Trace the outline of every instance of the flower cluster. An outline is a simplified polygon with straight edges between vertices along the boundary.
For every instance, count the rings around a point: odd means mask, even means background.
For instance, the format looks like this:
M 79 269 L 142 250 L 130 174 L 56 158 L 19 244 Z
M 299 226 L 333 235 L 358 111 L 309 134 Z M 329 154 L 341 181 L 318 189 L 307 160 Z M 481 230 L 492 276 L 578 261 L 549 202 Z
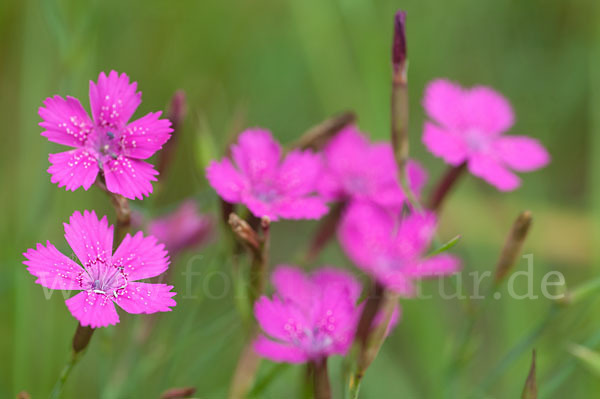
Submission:
M 112 71 L 107 75 L 101 72 L 97 82 L 90 82 L 89 91 L 92 119 L 88 116 L 78 99 L 69 96 L 65 99 L 58 95 L 46 99 L 39 109 L 44 136 L 53 142 L 72 147 L 69 151 L 49 155 L 51 181 L 72 191 L 82 186 L 86 191 L 100 177 L 107 190 L 129 199 L 142 198 L 152 192 L 152 183 L 158 174 L 149 163 L 142 161 L 153 155 L 170 138 L 171 122 L 160 118 L 161 112 L 150 113 L 134 121 L 128 122 L 141 102 L 141 93 L 137 91 L 137 83 L 130 83 L 128 75 Z M 65 237 L 81 264 L 63 254 L 48 241 L 24 252 L 26 269 L 37 278 L 36 283 L 54 290 L 78 290 L 82 292 L 65 301 L 68 309 L 83 327 L 99 328 L 120 322 L 114 304 L 129 313 L 151 313 L 168 311 L 177 304 L 172 298 L 175 294 L 170 285 L 138 282 L 162 274 L 169 267 L 169 258 L 163 244 L 159 244 L 154 236 L 145 236 L 140 232 L 134 235 L 126 234 L 113 253 L 114 227 L 108 225 L 107 218 L 98 219 L 94 211 L 74 212 L 68 224 L 64 223 Z M 155 229 L 161 233 L 165 228 L 158 224 Z
M 230 214 L 245 231 L 237 236 L 243 238 L 254 258 L 251 282 L 259 281 L 256 296 L 252 295 L 254 315 L 261 330 L 251 344 L 257 354 L 277 362 L 321 364 L 330 355 L 345 355 L 356 340 L 371 356 L 379 347 L 365 349 L 370 334 L 383 339 L 397 323 L 400 314 L 397 297 L 414 295 L 416 280 L 450 275 L 459 271 L 462 263 L 454 254 L 429 252 L 437 227 L 436 207 L 424 211 L 419 199 L 427 181 L 427 172 L 416 160 L 407 160 L 407 145 L 393 149 L 389 142 L 372 142 L 353 124 L 343 127 L 318 150 L 283 149 L 268 130 L 254 128 L 243 131 L 222 160 L 213 160 L 206 169 L 206 179 L 225 203 L 242 205 L 257 218 L 263 218 L 259 228 Z M 106 217 L 99 219 L 94 211 L 75 212 L 64 226 L 65 237 L 80 263 L 63 254 L 48 241 L 24 252 L 24 263 L 39 285 L 56 290 L 82 291 L 65 301 L 68 309 L 83 327 L 101 328 L 119 322 L 115 304 L 129 313 L 151 313 L 169 311 L 175 306 L 173 285 L 139 282 L 168 271 L 169 257 L 204 243 L 212 230 L 212 219 L 199 213 L 196 203 L 189 199 L 174 212 L 149 223 L 150 236 L 126 234 L 110 225 Z M 112 71 L 107 75 L 103 73 L 89 87 L 91 119 L 76 98 L 55 96 L 47 99 L 39 110 L 44 137 L 53 142 L 71 147 L 68 151 L 49 155 L 51 182 L 72 191 L 82 186 L 86 191 L 96 182 L 110 192 L 115 203 L 150 195 L 158 172 L 146 161 L 171 138 L 171 122 L 155 112 L 129 122 L 142 99 L 136 83 L 130 83 L 129 76 Z M 430 119 L 424 123 L 422 140 L 428 150 L 458 170 L 466 169 L 502 191 L 515 190 L 521 183 L 515 172 L 531 172 L 548 164 L 550 155 L 537 140 L 523 136 L 504 136 L 515 120 L 508 100 L 486 86 L 466 89 L 446 80 L 434 80 L 425 90 L 423 105 Z M 278 265 L 270 276 L 274 291 L 272 297 L 264 296 L 271 222 L 283 219 L 322 219 L 328 212 L 330 203 L 337 203 L 325 230 L 336 236 L 349 260 L 369 276 L 371 285 L 380 297 L 360 302 L 362 286 L 352 273 L 329 265 L 308 273 L 294 266 Z M 406 46 L 404 34 L 404 13 L 397 16 L 393 61 L 395 73 L 405 76 Z M 385 313 L 380 305 L 390 298 Z M 114 236 L 123 238 L 113 246 Z

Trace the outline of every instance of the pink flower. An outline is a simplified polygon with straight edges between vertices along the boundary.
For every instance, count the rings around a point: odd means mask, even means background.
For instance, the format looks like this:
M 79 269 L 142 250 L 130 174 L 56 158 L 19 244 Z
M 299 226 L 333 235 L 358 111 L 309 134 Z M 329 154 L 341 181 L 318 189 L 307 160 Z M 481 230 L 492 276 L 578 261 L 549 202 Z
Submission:
M 356 306 L 361 287 L 359 283 L 347 272 L 327 267 L 318 270 L 309 275 L 296 268 L 288 266 L 278 266 L 271 277 L 276 290 L 272 300 L 264 296 L 255 303 L 254 311 L 255 316 L 263 332 L 256 340 L 254 348 L 261 356 L 277 362 L 301 363 L 336 354 L 342 355 L 347 352 L 353 340 L 357 322 L 360 315 L 360 308 Z
M 427 257 L 423 256 L 431 242 L 436 229 L 436 219 L 434 213 L 413 213 L 402 219 L 395 213 L 391 213 L 367 203 L 357 203 L 353 204 L 348 208 L 340 226 L 339 233 L 340 241 L 345 251 L 353 261 L 359 267 L 389 289 L 398 293 L 409 296 L 414 294 L 413 280 L 422 278 L 447 275 L 459 271 L 460 263 L 456 257 L 448 254 L 441 254 Z
M 155 219 L 149 223 L 148 229 L 149 233 L 157 238 L 160 242 L 164 243 L 167 250 L 173 258 L 180 252 L 189 248 L 197 247 L 205 243 L 212 233 L 213 223 L 211 218 L 199 212 L 197 204 L 192 198 L 185 201 L 173 212 L 161 218 Z
M 526 172 L 536 170 L 548 164 L 550 157 L 545 148 L 535 139 L 524 136 L 502 136 L 514 123 L 513 111 L 508 101 L 498 93 L 487 87 L 477 86 L 467 90 L 447 80 L 435 80 L 427 86 L 423 103 L 426 111 L 435 122 L 426 122 L 424 127 L 423 142 L 429 151 L 449 164 L 456 166 L 466 162 L 470 172 L 503 191 L 515 190 L 520 184 L 520 179 L 511 171 Z
M 157 276 L 168 269 L 169 260 L 163 245 L 159 245 L 154 237 L 144 237 L 140 231 L 134 237 L 127 234 L 113 255 L 113 226 L 108 226 L 106 216 L 99 220 L 94 212 L 86 211 L 82 214 L 76 211 L 70 218 L 70 224 L 64 224 L 66 239 L 83 267 L 57 250 L 49 241 L 44 245 L 38 243 L 36 249 L 29 249 L 24 255 L 27 259 L 24 263 L 31 274 L 37 277 L 36 283 L 51 289 L 83 291 L 65 301 L 66 305 L 73 316 L 83 325 L 94 328 L 117 324 L 119 320 L 114 303 L 129 313 L 153 313 L 168 310 L 177 303 L 171 298 L 175 295 L 170 285 L 144 283 L 135 281 Z
M 329 200 L 338 200 L 349 199 L 368 200 L 386 208 L 400 209 L 406 199 L 402 189 L 398 182 L 398 170 L 391 145 L 386 142 L 370 143 L 364 135 L 354 126 L 348 126 L 332 138 L 324 150 L 326 171 L 319 180 L 319 190 L 323 196 Z M 427 179 L 426 171 L 418 163 L 412 160 L 407 163 L 407 172 L 412 192 L 418 196 Z
M 260 129 L 248 129 L 240 135 L 237 144 L 232 146 L 231 153 L 235 166 L 227 157 L 219 161 L 212 161 L 208 167 L 206 172 L 209 183 L 225 201 L 232 203 L 242 203 L 257 217 L 268 216 L 272 221 L 280 219 L 317 219 L 323 216 L 328 210 L 323 199 L 313 193 L 321 171 L 321 164 L 318 156 L 309 151 L 294 150 L 282 159 L 281 148 L 269 131 Z
M 72 191 L 82 186 L 86 191 L 94 182 L 99 172 L 103 174 L 108 190 L 122 195 L 130 199 L 142 198 L 152 192 L 152 181 L 156 181 L 157 174 L 152 165 L 141 160 L 151 157 L 170 138 L 170 121 L 159 118 L 162 112 L 150 113 L 132 122 L 127 123 L 141 102 L 141 92 L 136 92 L 137 83 L 130 83 L 127 75 L 111 71 L 107 77 L 104 72 L 100 73 L 97 84 L 90 80 L 89 93 L 93 121 L 87 114 L 78 99 L 67 96 L 66 100 L 57 95 L 44 101 L 44 106 L 39 108 L 39 114 L 43 121 L 39 125 L 46 130 L 41 134 L 53 142 L 75 148 L 69 151 L 49 155 L 51 182 Z

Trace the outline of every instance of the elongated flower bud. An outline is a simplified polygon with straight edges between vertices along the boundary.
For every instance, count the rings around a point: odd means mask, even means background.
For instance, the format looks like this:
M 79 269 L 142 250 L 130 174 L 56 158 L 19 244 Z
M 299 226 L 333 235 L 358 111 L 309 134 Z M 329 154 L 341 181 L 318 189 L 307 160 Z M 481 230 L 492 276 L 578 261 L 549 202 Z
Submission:
M 532 222 L 532 215 L 530 211 L 523 211 L 515 221 L 508 235 L 496 267 L 494 282 L 496 284 L 500 283 L 509 273 L 512 269 L 520 253 L 530 227 Z
M 537 399 L 537 394 L 536 371 L 536 352 L 537 351 L 533 350 L 532 355 L 532 360 L 530 369 L 524 388 L 522 392 L 521 399 Z
M 195 394 L 196 392 L 196 388 L 192 387 L 185 387 L 181 388 L 173 388 L 166 391 L 162 394 L 160 398 L 163 399 L 182 399 L 187 398 Z
M 174 94 L 171 100 L 168 111 L 167 116 L 171 123 L 171 128 L 173 129 L 170 140 L 166 142 L 159 154 L 159 157 L 157 169 L 160 175 L 164 174 L 172 162 L 173 157 L 184 120 L 187 113 L 187 106 L 185 92 L 182 90 L 177 90 Z
M 241 241 L 245 244 L 253 251 L 260 251 L 260 241 L 258 235 L 254 229 L 244 220 L 234 213 L 229 214 L 229 225 L 231 226 L 232 230 Z
M 405 75 L 406 71 L 407 50 L 406 35 L 406 11 L 401 10 L 396 13 L 394 23 L 394 36 L 392 50 L 392 61 L 394 72 L 394 77 L 398 74 Z

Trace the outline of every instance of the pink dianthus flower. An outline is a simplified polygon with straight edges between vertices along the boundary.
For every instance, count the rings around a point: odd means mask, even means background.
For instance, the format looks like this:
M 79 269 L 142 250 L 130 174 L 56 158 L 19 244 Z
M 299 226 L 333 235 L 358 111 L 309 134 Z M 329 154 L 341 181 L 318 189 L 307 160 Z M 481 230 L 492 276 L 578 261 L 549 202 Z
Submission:
M 137 82 L 130 83 L 127 75 L 111 71 L 107 77 L 104 72 L 100 73 L 97 84 L 90 80 L 89 91 L 92 119 L 88 115 L 78 99 L 68 96 L 64 99 L 58 95 L 45 99 L 43 107 L 39 107 L 39 114 L 43 121 L 39 125 L 46 130 L 42 133 L 49 141 L 75 148 L 69 151 L 49 155 L 51 182 L 72 191 L 82 186 L 86 191 L 94 183 L 99 172 L 103 174 L 108 190 L 130 199 L 142 198 L 152 192 L 152 181 L 156 181 L 157 172 L 152 165 L 141 160 L 151 157 L 169 138 L 172 131 L 170 121 L 166 119 L 159 119 L 161 112 L 150 113 L 134 121 L 129 120 L 141 102 L 141 92 L 136 92 Z
M 347 352 L 353 340 L 360 310 L 356 303 L 360 294 L 361 286 L 350 273 L 328 267 L 322 268 L 309 275 L 304 274 L 300 269 L 288 266 L 278 266 L 273 273 L 272 281 L 276 291 L 272 299 L 263 296 L 255 303 L 254 310 L 255 316 L 264 334 L 260 335 L 255 342 L 255 350 L 262 356 L 277 362 L 302 363 L 337 354 L 343 355 Z
M 448 254 L 424 256 L 432 240 L 436 229 L 436 216 L 432 213 L 412 213 L 401 219 L 398 213 L 389 212 L 365 202 L 355 202 L 347 209 L 339 229 L 339 236 L 342 247 L 353 262 L 384 286 L 393 291 L 403 295 L 410 296 L 414 294 L 414 281 L 423 278 L 448 275 L 457 272 L 460 267 L 460 262 L 455 256 Z
M 192 199 L 188 199 L 181 204 L 175 211 L 160 218 L 155 219 L 150 222 L 148 226 L 149 233 L 154 236 L 163 243 L 172 257 L 184 250 L 200 246 L 206 242 L 212 234 L 213 226 L 212 219 L 208 216 L 200 213 L 196 202 Z
M 500 190 L 507 191 L 516 189 L 520 184 L 520 178 L 512 172 L 529 172 L 540 168 L 548 164 L 550 157 L 545 148 L 535 139 L 525 136 L 506 136 L 502 135 L 514 124 L 513 111 L 508 101 L 501 95 L 488 87 L 478 86 L 468 89 L 446 80 L 440 79 L 432 82 L 426 87 L 423 103 L 426 112 L 434 122 L 426 122 L 422 139 L 429 151 L 449 164 L 455 166 L 465 163 L 472 174 L 483 179 Z
M 268 217 L 273 221 L 280 219 L 317 219 L 323 216 L 328 210 L 324 200 L 314 193 L 321 170 L 320 157 L 310 151 L 293 150 L 282 159 L 282 151 L 279 143 L 275 141 L 269 131 L 260 129 L 249 129 L 240 134 L 237 144 L 232 145 L 231 153 L 235 166 L 228 157 L 218 161 L 212 161 L 207 168 L 206 175 L 210 184 L 225 201 L 232 203 L 242 203 L 257 217 Z
M 169 259 L 163 245 L 158 243 L 153 236 L 145 237 L 139 232 L 133 236 L 127 234 L 113 255 L 113 226 L 108 226 L 106 215 L 100 221 L 94 212 L 84 211 L 83 215 L 77 211 L 71 216 L 69 224 L 65 223 L 65 238 L 80 261 L 82 266 L 60 252 L 48 240 L 45 246 L 38 243 L 36 249 L 29 249 L 23 254 L 27 259 L 23 263 L 28 266 L 27 270 L 37 278 L 36 283 L 48 288 L 58 290 L 79 290 L 83 291 L 66 300 L 66 305 L 73 316 L 83 325 L 94 328 L 117 324 L 120 320 L 114 305 L 115 303 L 128 313 L 153 313 L 161 311 L 169 311 L 177 304 L 172 298 L 175 294 L 170 285 L 144 283 L 136 281 L 158 276 L 168 269 Z
M 345 128 L 329 141 L 324 150 L 325 171 L 319 181 L 319 191 L 327 200 L 368 200 L 385 208 L 400 209 L 405 201 L 406 197 L 398 181 L 398 170 L 391 145 L 387 142 L 369 143 L 368 139 L 353 125 Z M 417 161 L 411 160 L 407 163 L 406 170 L 411 190 L 418 197 L 427 179 L 427 175 L 423 167 Z
M 361 285 L 350 273 L 331 267 L 323 267 L 309 274 L 295 267 L 280 264 L 272 273 L 272 282 L 276 290 L 271 300 L 264 295 L 255 303 L 254 312 L 257 321 L 263 332 L 254 343 L 254 349 L 262 356 L 276 362 L 300 363 L 317 360 L 324 357 L 346 354 L 354 339 L 363 304 L 357 305 L 361 290 Z M 398 322 L 400 315 L 399 305 L 393 312 L 386 331 L 386 336 Z M 373 321 L 373 328 L 384 321 L 384 315 L 380 311 Z

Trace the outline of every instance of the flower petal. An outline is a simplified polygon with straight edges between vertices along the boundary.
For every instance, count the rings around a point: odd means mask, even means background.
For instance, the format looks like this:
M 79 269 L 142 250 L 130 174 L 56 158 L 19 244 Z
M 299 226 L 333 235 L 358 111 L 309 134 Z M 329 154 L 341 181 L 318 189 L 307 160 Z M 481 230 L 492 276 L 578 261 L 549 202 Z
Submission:
M 280 143 L 276 142 L 268 130 L 258 129 L 249 129 L 241 133 L 236 144 L 231 147 L 231 152 L 233 159 L 244 175 L 246 175 L 250 181 L 256 183 L 275 178 L 281 154 Z
M 125 73 L 119 74 L 113 70 L 107 76 L 103 71 L 99 75 L 97 84 L 90 80 L 89 89 L 89 94 L 92 113 L 94 121 L 97 126 L 105 127 L 119 131 L 125 126 L 141 102 L 141 92 L 136 92 L 137 86 L 136 82 L 130 83 L 129 78 Z
M 51 174 L 51 182 L 56 184 L 60 187 L 64 186 L 67 190 L 74 191 L 81 186 L 87 191 L 95 181 L 99 170 L 98 163 L 95 157 L 86 149 L 81 148 L 59 153 L 49 155 L 49 161 L 51 164 L 47 171 Z
M 316 183 L 322 169 L 322 164 L 319 156 L 308 150 L 304 151 L 294 150 L 287 155 L 280 166 L 277 181 L 277 185 L 281 192 L 290 195 L 298 196 L 307 194 L 316 190 Z
M 512 169 L 522 172 L 527 172 L 535 170 L 545 166 L 550 162 L 550 156 L 547 151 L 538 140 L 524 136 L 503 136 L 494 141 L 493 146 L 499 159 Z
M 396 243 L 395 248 L 398 256 L 402 258 L 408 259 L 420 256 L 427 248 L 430 244 L 435 233 L 437 224 L 435 214 L 431 212 L 427 212 L 421 213 L 413 212 L 402 219 L 395 239 Z
M 287 265 L 277 265 L 274 270 L 271 276 L 271 280 L 277 294 L 284 300 L 291 300 L 299 304 L 305 305 L 311 302 L 313 291 L 313 287 L 311 282 L 305 273 L 301 270 L 295 267 Z
M 88 115 L 80 103 L 78 99 L 68 96 L 65 101 L 61 96 L 56 96 L 48 98 L 44 101 L 44 107 L 39 107 L 38 114 L 44 121 L 38 124 L 46 130 L 40 135 L 47 137 L 49 141 L 73 147 L 80 147 L 84 145 L 88 136 L 93 133 L 93 124 Z
M 48 240 L 45 246 L 38 243 L 35 250 L 30 248 L 23 255 L 28 259 L 22 263 L 28 266 L 27 269 L 32 275 L 38 277 L 36 283 L 48 288 L 64 290 L 81 289 L 80 278 L 84 278 L 87 276 L 79 265 L 56 249 Z
M 426 87 L 423 101 L 423 105 L 429 117 L 441 125 L 447 128 L 459 128 L 463 127 L 463 111 L 462 106 L 465 93 L 463 89 L 458 85 L 450 81 L 443 79 L 438 79 L 429 83 Z
M 213 189 L 226 201 L 233 203 L 238 203 L 242 201 L 241 194 L 245 189 L 247 184 L 244 178 L 235 168 L 228 158 L 223 158 L 220 162 L 212 161 L 206 169 L 206 178 Z
M 167 270 L 169 263 L 169 258 L 163 244 L 158 244 L 156 238 L 152 236 L 145 237 L 141 231 L 132 236 L 127 234 L 113 255 L 112 262 L 114 266 L 122 267 L 127 276 L 129 281 L 134 281 L 158 276 Z
M 256 339 L 253 346 L 256 353 L 263 357 L 275 362 L 298 363 L 303 363 L 309 360 L 306 353 L 299 348 L 298 347 L 282 343 L 276 342 L 268 338 L 261 334 Z
M 477 86 L 468 90 L 463 100 L 463 116 L 465 120 L 465 128 L 476 129 L 484 133 L 493 135 L 501 133 L 509 129 L 514 124 L 514 117 L 511 105 L 506 98 L 499 93 L 490 88 L 482 86 Z
M 346 290 L 350 299 L 351 303 L 355 304 L 358 300 L 362 289 L 361 285 L 357 279 L 350 272 L 333 267 L 325 266 L 317 270 L 311 275 L 311 279 L 318 289 L 324 292 L 333 287 L 339 287 L 344 290 Z
M 474 175 L 483 179 L 500 190 L 503 191 L 510 191 L 516 189 L 520 184 L 520 179 L 514 174 L 506 168 L 496 159 L 486 154 L 477 153 L 470 157 L 468 163 L 468 170 Z
M 132 158 L 143 159 L 149 158 L 165 144 L 169 139 L 173 130 L 171 127 L 171 122 L 167 119 L 159 119 L 162 113 L 157 112 L 150 113 L 141 118 L 129 123 L 121 132 L 119 138 L 124 151 L 124 155 Z
M 412 278 L 421 278 L 445 276 L 448 275 L 453 274 L 459 271 L 461 267 L 461 263 L 458 257 L 448 254 L 439 254 L 425 259 L 413 266 L 405 269 L 405 273 Z
M 64 223 L 65 237 L 71 247 L 76 255 L 85 267 L 89 263 L 99 260 L 106 263 L 110 260 L 112 252 L 113 236 L 113 225 L 109 226 L 106 216 L 99 220 L 94 211 L 89 212 L 86 209 L 82 215 L 79 211 L 74 212 L 69 221 L 69 224 Z
M 290 198 L 283 198 L 274 205 L 275 213 L 285 219 L 319 219 L 328 212 L 328 208 L 324 200 L 321 197 L 313 196 L 312 197 Z
M 428 175 L 426 170 L 419 162 L 415 160 L 409 159 L 406 165 L 406 171 L 408 182 L 411 189 L 417 198 L 421 197 L 421 192 L 423 188 L 427 183 Z
M 133 282 L 127 285 L 123 290 L 117 290 L 117 295 L 115 299 L 116 304 L 128 313 L 137 314 L 144 313 L 149 314 L 159 312 L 171 311 L 171 307 L 175 306 L 176 302 L 171 298 L 177 294 L 171 291 L 173 286 L 162 284 L 156 284 Z
M 119 194 L 129 199 L 143 199 L 144 196 L 148 196 L 153 190 L 151 182 L 157 180 L 156 176 L 158 173 L 151 164 L 140 160 L 128 158 L 120 154 L 116 159 L 111 159 L 104 163 L 103 169 L 107 188 L 111 192 Z
M 468 147 L 464 139 L 454 132 L 441 128 L 430 122 L 426 122 L 424 126 L 424 130 L 422 138 L 423 143 L 432 154 L 443 159 L 448 164 L 456 166 L 462 163 L 466 160 L 468 152 Z
M 303 314 L 299 309 L 295 303 L 280 300 L 276 297 L 271 300 L 264 295 L 256 301 L 254 305 L 254 314 L 257 321 L 262 330 L 271 337 L 284 341 L 290 341 L 294 339 L 295 334 L 303 334 L 306 329 L 311 329 L 311 325 L 308 319 L 309 314 Z
M 82 326 L 89 326 L 92 328 L 105 327 L 109 325 L 116 325 L 119 321 L 119 317 L 116 311 L 113 301 L 107 295 L 93 293 L 88 291 L 84 291 L 66 300 L 66 305 L 73 316 L 79 321 Z
M 392 238 L 393 224 L 393 220 L 384 211 L 377 207 L 365 202 L 354 202 L 349 205 L 344 214 L 338 232 L 338 236 L 343 249 L 352 261 L 365 270 L 369 271 L 375 259 L 387 254 L 389 250 L 389 244 Z
M 344 128 L 329 141 L 323 151 L 327 162 L 327 167 L 340 176 L 344 176 L 360 167 L 360 162 L 369 149 L 369 142 L 365 136 L 360 132 L 356 126 L 352 125 Z

